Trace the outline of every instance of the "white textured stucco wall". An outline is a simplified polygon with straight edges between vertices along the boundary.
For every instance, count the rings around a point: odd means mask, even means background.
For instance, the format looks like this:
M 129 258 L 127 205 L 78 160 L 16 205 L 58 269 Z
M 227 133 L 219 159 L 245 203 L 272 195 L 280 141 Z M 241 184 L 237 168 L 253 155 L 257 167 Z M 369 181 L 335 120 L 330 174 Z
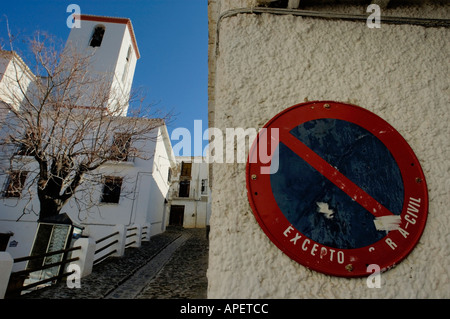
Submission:
M 305 100 L 332 100 L 353 103 L 365 108 L 386 120 L 405 138 L 419 159 L 425 174 L 429 190 L 429 212 L 424 234 L 411 254 L 396 267 L 382 274 L 382 285 L 380 289 L 368 289 L 365 278 L 350 279 L 328 276 L 305 268 L 282 253 L 266 236 L 254 218 L 246 195 L 245 164 L 213 164 L 212 208 L 208 278 L 209 283 L 208 298 L 450 298 L 449 264 L 450 260 L 450 196 L 450 127 L 449 53 L 450 49 L 449 28 L 426 28 L 419 26 L 382 24 L 381 29 L 369 29 L 364 22 L 355 22 L 263 14 L 242 14 L 221 20 L 219 45 L 216 56 L 210 45 L 210 75 L 210 123 L 224 132 L 226 127 L 259 128 L 281 111 Z M 427 14 L 449 17 L 449 6 L 427 9 Z M 420 8 L 398 9 L 397 15 L 420 14 Z M 229 1 L 211 1 L 216 10 L 229 6 Z M 211 14 L 210 18 L 214 23 L 218 19 Z M 210 34 L 210 44 L 216 34 Z

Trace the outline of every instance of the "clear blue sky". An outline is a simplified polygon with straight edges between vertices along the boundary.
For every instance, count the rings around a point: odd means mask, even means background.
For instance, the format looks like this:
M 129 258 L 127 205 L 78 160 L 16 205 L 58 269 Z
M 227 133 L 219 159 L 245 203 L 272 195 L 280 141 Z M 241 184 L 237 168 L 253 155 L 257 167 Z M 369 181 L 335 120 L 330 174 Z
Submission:
M 70 31 L 66 24 L 69 14 L 66 10 L 69 4 L 79 4 L 82 14 L 89 14 L 131 18 L 141 56 L 137 63 L 133 86 L 146 88 L 147 94 L 147 102 L 158 102 L 157 107 L 167 110 L 173 109 L 176 115 L 174 121 L 168 126 L 169 134 L 177 127 L 187 128 L 193 137 L 195 119 L 202 120 L 203 131 L 207 129 L 207 87 L 208 51 L 207 0 L 65 0 L 14 0 L 2 2 L 0 9 L 0 38 L 3 42 L 7 39 L 6 24 L 6 16 L 13 34 L 18 34 L 22 37 L 31 36 L 35 30 L 45 31 L 65 41 Z M 171 141 L 174 146 L 179 141 Z

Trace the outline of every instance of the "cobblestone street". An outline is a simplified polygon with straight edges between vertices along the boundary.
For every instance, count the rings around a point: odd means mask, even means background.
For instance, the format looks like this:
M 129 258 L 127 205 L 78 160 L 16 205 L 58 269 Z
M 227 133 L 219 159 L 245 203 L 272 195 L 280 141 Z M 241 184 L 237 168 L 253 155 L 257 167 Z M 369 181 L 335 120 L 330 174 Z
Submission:
M 202 299 L 207 297 L 207 283 L 206 272 L 208 265 L 208 243 L 205 229 L 186 229 L 169 227 L 164 233 L 152 237 L 150 242 L 144 242 L 140 248 L 128 248 L 123 258 L 110 258 L 95 266 L 91 275 L 81 279 L 81 288 L 68 288 L 65 281 L 53 286 L 31 292 L 20 297 L 24 299 L 155 299 Z

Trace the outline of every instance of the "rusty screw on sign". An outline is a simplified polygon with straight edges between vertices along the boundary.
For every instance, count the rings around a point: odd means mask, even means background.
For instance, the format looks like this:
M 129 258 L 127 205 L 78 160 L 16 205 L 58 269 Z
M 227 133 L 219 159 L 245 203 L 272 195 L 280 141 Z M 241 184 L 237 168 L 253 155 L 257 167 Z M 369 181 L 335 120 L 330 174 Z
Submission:
M 323 108 L 324 106 L 324 108 L 329 109 L 330 107 L 330 105 L 328 104 L 324 104 Z
M 353 268 L 352 264 L 349 264 L 345 266 L 345 269 L 350 272 L 354 271 L 353 270 Z
M 251 177 L 252 180 L 256 180 L 257 179 L 257 175 L 256 174 L 252 174 Z

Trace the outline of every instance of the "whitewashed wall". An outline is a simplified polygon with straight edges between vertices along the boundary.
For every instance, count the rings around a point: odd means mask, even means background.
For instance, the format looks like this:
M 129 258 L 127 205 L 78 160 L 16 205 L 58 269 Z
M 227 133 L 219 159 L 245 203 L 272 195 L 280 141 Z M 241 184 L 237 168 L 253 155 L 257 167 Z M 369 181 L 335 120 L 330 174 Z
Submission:
M 75 196 L 85 199 L 86 207 L 72 199 L 62 208 L 61 213 L 67 213 L 74 223 L 84 227 L 83 234 L 98 239 L 115 232 L 117 224 L 131 227 L 136 224 L 142 225 L 150 224 L 150 236 L 160 233 L 165 230 L 164 223 L 166 211 L 164 202 L 169 188 L 167 177 L 169 167 L 175 165 L 175 160 L 165 126 L 155 129 L 149 134 L 153 135 L 143 145 L 146 157 L 141 159 L 136 158 L 134 162 L 108 162 L 97 170 L 103 176 L 112 176 L 123 177 L 121 196 L 119 203 L 104 203 L 100 202 L 103 184 L 90 184 L 86 181 L 81 185 L 79 191 Z M 23 199 L 0 197 L 0 232 L 6 233 L 10 232 L 14 233 L 9 242 L 15 241 L 18 245 L 8 246 L 7 250 L 13 258 L 27 256 L 31 249 L 37 225 L 39 206 L 39 201 L 37 197 L 34 183 L 31 187 L 32 191 L 31 200 L 28 193 Z M 26 263 L 14 264 L 14 271 L 22 269 Z M 0 180 L 0 188 L 5 184 L 6 175 L 1 175 Z M 27 206 L 29 210 L 26 214 L 22 213 Z M 35 161 L 30 161 L 30 165 L 36 165 Z
M 111 96 L 110 103 L 114 102 L 114 98 L 128 101 L 137 61 L 137 56 L 127 24 L 121 23 L 113 23 L 104 16 L 104 21 L 98 21 L 82 20 L 80 24 L 80 28 L 72 28 L 66 43 L 67 48 L 73 48 L 87 55 L 91 56 L 92 76 L 101 78 L 105 81 L 110 81 L 113 93 L 115 94 Z M 91 37 L 96 26 L 105 26 L 105 31 L 101 45 L 98 47 L 92 47 L 89 45 Z M 129 46 L 133 52 L 130 57 L 129 66 L 126 79 L 122 81 L 127 54 Z M 93 94 L 86 87 L 86 99 L 78 102 L 81 105 L 90 105 L 90 100 Z M 125 107 L 122 115 L 127 115 L 127 107 Z
M 424 170 L 429 190 L 429 214 L 424 234 L 411 254 L 396 267 L 382 274 L 382 285 L 380 289 L 368 289 L 365 278 L 351 279 L 328 276 L 305 268 L 282 253 L 266 236 L 257 223 L 248 202 L 245 175 L 245 164 L 213 164 L 212 210 L 208 277 L 209 285 L 208 298 L 449 298 L 450 228 L 450 169 L 449 165 L 450 149 L 450 114 L 449 62 L 450 54 L 449 29 L 404 25 L 382 24 L 381 29 L 369 29 L 364 22 L 355 22 L 263 14 L 243 14 L 223 19 L 220 24 L 219 47 L 215 53 L 216 23 L 220 14 L 234 7 L 251 6 L 253 1 L 209 1 L 210 29 L 210 106 L 210 124 L 224 131 L 230 127 L 259 128 L 284 109 L 307 100 L 334 100 L 356 104 L 378 115 L 394 126 L 412 147 Z M 382 14 L 444 18 L 449 16 L 449 7 L 427 7 L 397 8 Z M 342 8 L 342 10 L 363 13 L 365 8 Z
M 151 224 L 151 236 L 165 231 L 166 221 L 169 217 L 169 210 L 165 201 L 169 195 L 168 195 L 170 184 L 168 179 L 169 169 L 171 167 L 173 168 L 176 164 L 175 156 L 174 156 L 166 127 L 165 127 L 160 130 L 154 155 L 151 184 L 149 193 L 142 192 L 142 196 L 149 196 L 149 204 L 147 208 L 147 222 Z
M 23 92 L 27 92 L 28 89 L 34 78 L 28 67 L 25 64 L 16 54 L 9 51 L 4 51 L 0 50 L 0 101 L 4 102 L 16 109 L 18 109 L 24 98 Z M 0 124 L 4 119 L 8 111 L 7 107 L 0 105 Z M 22 87 L 20 88 L 15 84 L 18 78 Z

